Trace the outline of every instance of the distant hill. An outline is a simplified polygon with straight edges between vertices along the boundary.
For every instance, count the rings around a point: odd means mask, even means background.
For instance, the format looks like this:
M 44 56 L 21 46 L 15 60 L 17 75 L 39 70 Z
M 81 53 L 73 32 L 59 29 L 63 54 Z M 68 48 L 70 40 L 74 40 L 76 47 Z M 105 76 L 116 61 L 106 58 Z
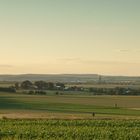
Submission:
M 0 81 L 22 81 L 27 80 L 36 81 L 41 80 L 55 82 L 98 82 L 99 80 L 103 82 L 140 82 L 140 77 L 136 77 L 120 76 L 105 76 L 103 75 L 101 76 L 97 74 L 23 74 L 21 75 L 0 75 Z
M 0 75 L 0 81 L 20 81 L 29 80 L 33 81 L 42 80 L 47 81 L 58 82 L 56 81 L 65 82 L 82 82 L 91 81 L 95 81 L 97 80 L 99 76 L 95 74 L 88 75 L 87 73 L 86 75 L 80 74 L 24 74 L 22 75 Z

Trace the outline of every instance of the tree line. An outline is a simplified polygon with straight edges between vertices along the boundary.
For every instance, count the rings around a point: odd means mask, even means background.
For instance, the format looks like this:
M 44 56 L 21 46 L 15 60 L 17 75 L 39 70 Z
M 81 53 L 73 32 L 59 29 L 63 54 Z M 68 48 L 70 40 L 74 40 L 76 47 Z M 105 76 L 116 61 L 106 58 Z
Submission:
M 2 92 L 6 92 L 15 93 L 16 91 L 15 87 L 11 86 L 12 87 L 0 87 L 0 91 Z
M 59 91 L 68 91 L 81 92 L 85 93 L 83 92 L 89 93 L 93 95 L 140 95 L 140 88 L 136 88 L 118 87 L 110 88 L 92 87 L 87 87 L 71 86 L 67 86 L 63 83 L 57 82 L 56 83 L 43 81 L 38 81 L 32 82 L 28 80 L 22 82 L 21 83 L 17 82 L 16 82 L 14 86 L 8 87 L 0 87 L 0 92 L 9 92 L 13 93 L 17 91 L 27 91 L 28 94 L 32 94 L 45 95 L 47 90 L 54 90 L 57 96 L 59 93 Z
M 18 89 L 29 90 L 64 90 L 65 86 L 65 84 L 63 83 L 55 83 L 51 82 L 39 81 L 32 82 L 28 80 L 25 80 L 27 81 L 23 81 L 22 83 L 15 83 L 15 87 L 18 91 Z

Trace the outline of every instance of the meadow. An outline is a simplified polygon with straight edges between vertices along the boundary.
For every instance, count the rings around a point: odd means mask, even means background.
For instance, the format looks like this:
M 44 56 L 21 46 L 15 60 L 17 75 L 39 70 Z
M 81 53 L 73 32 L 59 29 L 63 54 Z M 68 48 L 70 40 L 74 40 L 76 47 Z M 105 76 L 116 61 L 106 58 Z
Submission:
M 43 114 L 61 114 L 65 116 L 69 115 L 74 117 L 75 116 L 83 116 L 86 118 L 92 118 L 92 114 L 94 111 L 96 117 L 101 116 L 123 116 L 127 117 L 130 116 L 137 117 L 137 119 L 140 115 L 140 96 L 93 96 L 73 95 L 26 95 L 22 94 L 6 93 L 0 93 L 0 116 L 6 115 L 8 117 L 9 114 L 14 112 L 18 113 L 19 112 L 29 112 L 35 114 L 35 112 L 39 112 Z M 60 116 L 62 115 L 57 115 Z

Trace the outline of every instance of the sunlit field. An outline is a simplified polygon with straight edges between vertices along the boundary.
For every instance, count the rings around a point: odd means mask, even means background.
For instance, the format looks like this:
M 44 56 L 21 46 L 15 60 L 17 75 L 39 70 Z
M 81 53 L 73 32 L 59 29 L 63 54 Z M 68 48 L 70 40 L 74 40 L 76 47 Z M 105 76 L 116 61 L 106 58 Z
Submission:
M 47 140 L 45 139 L 52 140 L 72 139 L 81 140 L 93 140 L 91 139 L 100 140 L 104 140 L 102 139 L 111 140 L 130 140 L 139 140 L 140 138 L 140 128 L 139 130 L 140 125 L 140 121 L 136 120 L 128 120 L 130 121 L 122 120 L 72 120 L 0 120 L 0 127 L 1 131 L 0 132 L 0 136 L 1 140 L 6 140 L 10 139 L 19 140 L 28 140 L 26 139 L 33 140 Z
M 24 111 L 26 113 L 25 114 L 29 112 L 35 114 L 35 112 L 40 112 L 47 114 L 60 114 L 62 113 L 62 116 L 58 115 L 62 117 L 64 113 L 66 117 L 68 114 L 73 117 L 78 115 L 81 114 L 86 118 L 92 118 L 92 113 L 94 112 L 96 117 L 97 116 L 108 116 L 106 115 L 113 116 L 121 116 L 121 115 L 126 117 L 128 116 L 139 117 L 140 115 L 140 97 L 138 96 L 85 96 L 75 95 L 77 96 L 71 95 L 30 95 L 7 93 L 0 93 L 0 109 L 1 115 L 0 113 L 1 118 L 3 115 L 1 114 L 5 114 L 8 118 L 8 113 L 10 116 L 10 112 L 16 112 L 20 112 Z M 34 117 L 34 114 L 30 116 Z M 46 114 L 46 118 L 49 118 L 48 117 Z M 55 116 L 57 119 L 57 115 Z

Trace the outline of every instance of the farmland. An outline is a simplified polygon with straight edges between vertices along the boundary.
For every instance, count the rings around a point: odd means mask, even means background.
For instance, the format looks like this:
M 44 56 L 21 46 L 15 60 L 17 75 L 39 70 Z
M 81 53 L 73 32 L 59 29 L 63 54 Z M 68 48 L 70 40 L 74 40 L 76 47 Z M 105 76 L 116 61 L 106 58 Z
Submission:
M 140 138 L 140 109 L 140 96 L 100 96 L 78 95 L 55 95 L 51 93 L 47 95 L 27 95 L 20 93 L 5 93 L 1 92 L 0 95 L 0 139 L 3 140 L 47 140 L 62 140 L 66 139 L 87 140 L 104 140 L 126 140 L 130 139 L 139 140 Z M 93 117 L 93 111 L 96 114 Z
M 140 42 L 139 38 L 140 34 L 140 0 L 0 0 L 0 140 L 140 140 Z
M 126 140 L 130 139 L 139 140 L 140 138 L 140 100 L 140 96 L 106 95 L 91 95 L 87 92 L 71 91 L 67 91 L 59 90 L 58 92 L 61 94 L 55 94 L 57 91 L 55 90 L 46 90 L 46 95 L 32 95 L 28 94 L 29 90 L 17 90 L 17 92 L 0 92 L 0 139 L 3 140 L 47 140 L 62 140 L 66 139 L 87 140 L 104 140 Z M 9 87 L 11 83 L 1 83 L 1 87 Z
M 138 96 L 90 96 L 70 95 L 26 95 L 20 94 L 22 95 L 11 93 L 0 93 L 0 115 L 1 117 L 4 113 L 7 117 L 10 112 L 20 112 L 24 111 L 25 113 L 32 112 L 35 114 L 36 111 L 38 115 L 38 112 L 47 114 L 63 114 L 75 116 L 82 114 L 86 118 L 90 118 L 92 117 L 92 113 L 95 112 L 96 113 L 96 117 L 101 116 L 111 115 L 117 116 L 115 115 L 130 116 L 139 117 L 140 115 L 140 101 L 139 103 L 140 97 Z
M 25 140 L 47 140 L 45 139 L 52 140 L 72 139 L 83 140 L 89 140 L 93 139 L 98 140 L 104 140 L 102 139 L 109 140 L 117 140 L 115 139 L 122 140 L 126 140 L 130 139 L 139 140 L 140 138 L 140 128 L 139 130 L 140 125 L 140 121 L 136 120 L 130 120 L 128 121 L 120 120 L 72 120 L 1 120 L 0 123 L 0 127 L 1 131 L 0 132 L 0 136 L 1 140 L 5 140 L 9 139 L 20 140 L 20 139 Z

